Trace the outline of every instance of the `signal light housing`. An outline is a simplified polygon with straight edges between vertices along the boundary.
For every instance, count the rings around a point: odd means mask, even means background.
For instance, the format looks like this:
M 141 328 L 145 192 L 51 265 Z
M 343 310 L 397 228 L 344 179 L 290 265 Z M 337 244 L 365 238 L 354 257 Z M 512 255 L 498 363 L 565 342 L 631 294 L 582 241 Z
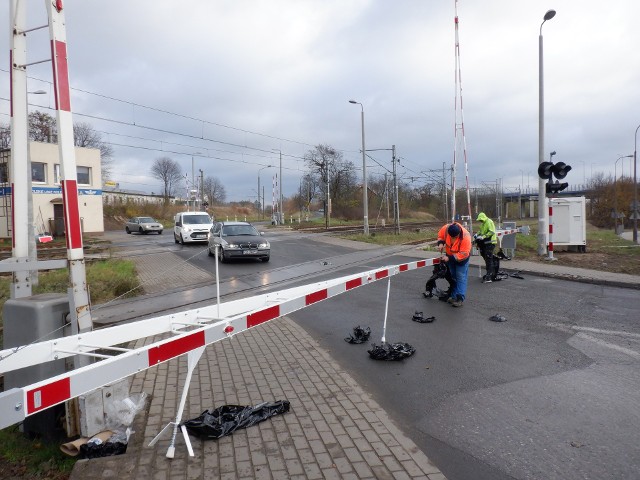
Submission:
M 560 192 L 568 187 L 568 183 L 566 182 L 560 183 L 557 179 L 555 182 L 551 180 L 549 180 L 545 186 L 546 193 L 549 194 L 555 194 Z

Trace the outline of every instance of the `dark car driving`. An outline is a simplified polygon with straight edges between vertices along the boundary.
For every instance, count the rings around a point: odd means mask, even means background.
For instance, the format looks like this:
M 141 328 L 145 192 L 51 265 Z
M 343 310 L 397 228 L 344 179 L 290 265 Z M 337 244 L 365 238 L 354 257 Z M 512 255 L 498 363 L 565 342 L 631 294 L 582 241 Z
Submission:
M 216 222 L 212 227 L 209 234 L 208 245 L 208 254 L 211 256 L 215 255 L 216 246 L 218 246 L 218 255 L 221 262 L 225 262 L 233 259 L 248 258 L 259 259 L 264 262 L 270 261 L 270 244 L 254 226 L 247 222 Z

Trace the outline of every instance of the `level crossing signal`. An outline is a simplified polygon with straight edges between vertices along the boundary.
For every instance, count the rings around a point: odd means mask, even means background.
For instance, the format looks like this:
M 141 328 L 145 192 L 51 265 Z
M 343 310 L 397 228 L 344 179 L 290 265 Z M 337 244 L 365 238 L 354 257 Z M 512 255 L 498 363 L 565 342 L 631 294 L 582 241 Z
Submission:
M 565 182 L 560 182 L 558 181 L 564 179 L 572 167 L 562 162 L 553 163 L 544 161 L 546 162 L 541 162 L 538 168 L 538 174 L 540 178 L 549 180 L 548 181 L 545 188 L 547 194 L 555 194 L 567 188 L 569 183 Z M 556 177 L 555 181 L 551 178 Z

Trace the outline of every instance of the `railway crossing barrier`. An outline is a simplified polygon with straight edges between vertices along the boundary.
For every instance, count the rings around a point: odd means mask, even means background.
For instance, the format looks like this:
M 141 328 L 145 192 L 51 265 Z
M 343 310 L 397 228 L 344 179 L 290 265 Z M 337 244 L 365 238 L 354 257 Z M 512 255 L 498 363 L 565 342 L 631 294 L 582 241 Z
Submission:
M 152 443 L 172 425 L 174 430 L 172 443 L 167 455 L 171 459 L 175 449 L 174 442 L 185 404 L 192 372 L 206 346 L 240 333 L 266 322 L 292 313 L 319 302 L 384 279 L 390 283 L 391 276 L 440 263 L 439 257 L 383 267 L 338 278 L 251 297 L 170 314 L 129 324 L 115 326 L 0 351 L 0 373 L 10 372 L 70 357 L 82 357 L 94 360 L 94 363 L 24 386 L 10 389 L 0 394 L 0 429 L 21 422 L 27 417 L 106 385 L 182 355 L 188 354 L 188 369 L 176 420 L 164 428 Z M 135 349 L 121 347 L 135 340 L 167 333 L 172 337 Z M 185 430 L 183 432 L 189 453 L 194 455 Z

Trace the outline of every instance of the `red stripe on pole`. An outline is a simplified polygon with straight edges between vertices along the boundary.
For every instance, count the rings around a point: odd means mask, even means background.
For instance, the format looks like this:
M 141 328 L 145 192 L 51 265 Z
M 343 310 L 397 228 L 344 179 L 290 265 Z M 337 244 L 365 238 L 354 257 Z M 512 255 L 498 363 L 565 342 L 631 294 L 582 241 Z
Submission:
M 252 314 L 247 316 L 247 329 L 278 317 L 280 316 L 280 306 L 276 305 Z
M 387 277 L 389 272 L 387 271 L 389 270 L 383 270 L 375 273 L 375 276 L 376 280 Z
M 552 216 L 552 212 L 553 210 L 552 206 L 549 206 L 549 216 Z
M 12 182 L 11 187 L 11 225 L 13 226 L 12 231 L 12 248 L 16 249 L 15 248 L 16 244 L 15 243 L 15 232 L 14 207 L 15 203 L 14 196 L 14 185 Z
M 26 392 L 27 396 L 27 406 L 26 413 L 31 414 L 52 406 L 68 399 L 71 397 L 70 388 L 70 378 L 67 377 L 60 380 Z
M 10 68 L 9 72 L 10 74 L 9 84 L 10 88 L 10 118 L 14 117 L 13 116 L 13 93 L 12 76 L 13 68 Z M 13 66 L 13 53 L 12 55 L 13 50 L 10 50 L 10 60 L 9 65 Z
M 549 243 L 548 250 L 551 252 L 553 252 L 553 242 L 550 241 Z
M 403 264 L 399 266 L 399 271 L 402 272 L 407 271 L 409 268 L 408 264 Z
M 66 180 L 61 183 L 65 215 L 66 239 L 67 248 L 70 249 L 82 248 L 82 237 L 78 197 L 77 182 L 74 180 Z
M 360 287 L 362 284 L 362 278 L 355 278 L 357 279 L 350 280 L 346 282 L 346 289 L 347 291 L 354 288 Z
M 417 268 L 425 267 L 426 265 L 426 261 L 424 260 L 422 260 L 417 262 Z
M 552 234 L 553 232 L 553 224 L 549 224 L 549 233 Z
M 323 289 L 323 290 L 306 295 L 305 302 L 306 300 L 306 306 L 308 306 L 319 301 L 320 301 L 324 300 L 328 298 L 328 294 L 327 289 Z
M 204 332 L 201 331 L 184 337 L 181 337 L 157 347 L 151 348 L 148 352 L 149 365 L 151 366 L 178 356 L 205 345 L 205 337 Z
M 66 44 L 57 40 L 52 40 L 51 48 L 52 50 L 53 77 L 54 81 L 54 93 L 56 109 L 71 112 L 70 101 L 70 94 L 68 76 L 68 70 Z

